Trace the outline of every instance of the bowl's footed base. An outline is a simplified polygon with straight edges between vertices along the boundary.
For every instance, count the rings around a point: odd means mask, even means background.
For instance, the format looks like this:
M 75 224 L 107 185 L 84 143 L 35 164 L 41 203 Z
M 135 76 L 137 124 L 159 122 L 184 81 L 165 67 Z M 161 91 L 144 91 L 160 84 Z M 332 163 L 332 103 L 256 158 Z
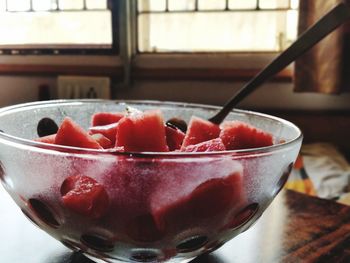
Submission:
M 93 256 L 86 253 L 83 253 L 86 257 L 97 263 L 115 263 L 134 262 L 150 262 L 157 263 L 155 262 L 178 263 L 187 263 L 193 260 L 195 258 L 185 259 L 178 259 L 180 258 L 175 259 L 171 259 L 164 261 L 158 261 L 155 259 L 150 261 L 144 260 L 146 261 L 141 261 L 127 260 L 129 261 L 114 259 L 101 259 Z

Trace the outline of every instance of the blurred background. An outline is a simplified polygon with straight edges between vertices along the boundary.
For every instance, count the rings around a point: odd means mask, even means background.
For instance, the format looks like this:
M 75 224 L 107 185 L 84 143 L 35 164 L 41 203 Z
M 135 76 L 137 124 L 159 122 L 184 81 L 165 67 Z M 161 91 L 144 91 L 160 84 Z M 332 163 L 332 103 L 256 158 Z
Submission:
M 159 100 L 181 101 L 221 105 L 236 91 L 289 45 L 302 32 L 341 0 L 317 0 L 152 0 L 0 0 L 0 106 L 39 100 L 66 98 L 152 99 Z M 306 142 L 331 142 L 347 154 L 350 150 L 350 140 L 348 140 L 350 101 L 347 64 L 350 59 L 347 51 L 349 26 L 344 26 L 328 37 L 297 62 L 284 70 L 261 88 L 239 104 L 240 108 L 262 111 L 284 117 L 298 124 L 303 130 Z

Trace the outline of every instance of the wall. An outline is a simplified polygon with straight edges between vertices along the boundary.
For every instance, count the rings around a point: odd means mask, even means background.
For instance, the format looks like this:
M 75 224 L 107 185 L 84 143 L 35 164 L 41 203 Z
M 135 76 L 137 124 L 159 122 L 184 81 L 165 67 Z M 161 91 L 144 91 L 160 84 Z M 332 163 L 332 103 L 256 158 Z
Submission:
M 217 82 L 183 82 L 179 81 L 173 82 L 152 82 L 146 81 L 133 83 L 130 89 L 118 88 L 116 93 L 117 99 L 150 99 L 163 100 L 184 101 L 208 104 L 221 105 L 245 83 Z M 328 95 L 305 93 L 294 93 L 292 89 L 292 84 L 270 83 L 263 86 L 241 103 L 238 107 L 252 109 L 287 109 L 310 110 L 350 110 L 350 94 L 336 95 Z M 28 77 L 10 77 L 0 76 L 0 107 L 25 102 L 34 101 L 38 99 L 38 86 L 42 84 L 48 84 L 53 90 L 57 87 L 56 78 L 44 77 L 46 78 Z
M 55 78 L 49 78 L 27 77 L 14 77 L 0 76 L 0 107 L 21 103 L 27 102 L 34 101 L 38 99 L 38 86 L 42 84 L 47 84 L 51 87 L 53 87 L 57 84 Z
M 218 105 L 222 105 L 240 88 L 245 84 L 243 83 L 219 82 L 178 82 L 139 82 L 133 83 L 132 87 L 128 90 L 125 89 L 117 92 L 117 98 L 123 99 L 150 99 L 165 100 L 184 101 Z M 274 109 L 331 110 L 350 109 L 350 93 L 341 95 L 328 95 L 305 93 L 294 93 L 292 84 L 270 83 L 263 86 L 244 100 L 238 107 L 252 109 Z

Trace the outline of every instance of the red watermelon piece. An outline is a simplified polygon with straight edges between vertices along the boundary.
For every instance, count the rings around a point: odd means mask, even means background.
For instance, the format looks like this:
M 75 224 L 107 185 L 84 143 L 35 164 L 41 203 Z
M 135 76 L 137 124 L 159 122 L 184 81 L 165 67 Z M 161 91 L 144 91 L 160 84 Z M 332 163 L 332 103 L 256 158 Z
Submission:
M 225 146 L 220 138 L 215 138 L 217 139 L 214 139 L 207 141 L 194 145 L 190 145 L 181 150 L 181 151 L 186 152 L 208 152 L 221 151 L 225 151 Z
M 108 138 L 101 134 L 97 133 L 90 136 L 103 148 L 106 149 L 113 148 L 114 146 L 114 145 Z
M 166 137 L 164 124 L 162 115 L 159 110 L 150 110 L 143 113 L 130 115 L 120 120 L 118 123 L 116 138 L 116 147 L 123 146 L 125 151 L 136 152 L 165 152 L 170 151 L 166 143 Z
M 166 141 L 170 151 L 172 151 L 180 149 L 184 139 L 185 135 L 182 131 L 176 128 L 165 126 L 166 134 Z
M 167 233 L 174 231 L 184 230 L 184 228 L 197 227 L 200 222 L 209 221 L 215 228 L 217 223 L 215 219 L 218 216 L 225 216 L 229 215 L 230 211 L 236 208 L 237 205 L 241 203 L 243 196 L 242 178 L 240 173 L 237 172 L 223 178 L 212 178 L 198 185 L 191 193 L 176 200 L 169 201 L 161 200 L 151 200 L 151 207 L 153 216 L 158 228 Z
M 55 143 L 56 134 L 51 134 L 53 135 L 49 135 L 38 138 L 35 139 L 35 141 L 44 143 L 53 144 Z
M 113 123 L 117 123 L 118 121 L 124 117 L 124 114 L 119 112 L 99 112 L 92 115 L 92 119 L 91 122 L 92 126 L 101 126 L 108 125 Z
M 220 128 L 218 125 L 214 124 L 209 121 L 196 117 L 192 117 L 189 124 L 188 129 L 186 134 L 182 145 L 182 149 L 183 149 L 189 145 L 193 145 L 206 141 L 213 139 L 218 138 L 220 133 Z
M 58 132 L 57 132 L 55 140 L 55 144 L 67 146 L 96 149 L 102 149 L 102 148 L 84 129 L 74 122 L 71 118 L 67 117 L 66 117 L 59 128 Z
M 109 198 L 105 188 L 92 178 L 90 177 L 79 175 L 67 177 L 61 187 L 62 203 L 69 209 L 79 214 L 92 218 L 96 219 L 101 217 L 106 214 L 109 204 Z
M 273 145 L 273 137 L 271 134 L 266 132 L 246 123 L 238 121 L 230 121 L 228 122 L 224 122 L 222 126 L 222 130 L 220 134 L 220 138 L 221 138 L 227 150 L 245 149 L 262 147 L 269 146 Z
M 157 227 L 151 214 L 143 214 L 129 220 L 126 227 L 126 232 L 129 237 L 133 240 L 141 242 L 153 242 L 161 239 L 163 234 L 162 233 Z
M 98 126 L 90 127 L 89 129 L 89 133 L 92 134 L 101 134 L 110 140 L 113 145 L 115 144 L 116 138 L 117 129 L 118 123 L 113 123 L 111 124 L 102 126 Z

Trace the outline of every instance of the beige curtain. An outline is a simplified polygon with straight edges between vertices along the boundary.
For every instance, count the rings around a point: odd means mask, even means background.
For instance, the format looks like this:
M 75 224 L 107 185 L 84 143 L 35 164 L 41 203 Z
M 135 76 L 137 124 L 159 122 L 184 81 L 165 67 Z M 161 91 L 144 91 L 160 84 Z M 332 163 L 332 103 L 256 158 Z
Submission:
M 345 91 L 350 91 L 350 40 L 350 24 L 339 28 L 324 39 L 304 55 L 295 62 L 295 74 L 294 79 L 295 87 L 295 91 L 304 92 L 317 92 L 329 94 L 338 94 Z M 299 33 L 303 32 L 313 24 L 323 15 L 333 8 L 338 3 L 342 0 L 300 0 L 299 28 L 298 29 Z

